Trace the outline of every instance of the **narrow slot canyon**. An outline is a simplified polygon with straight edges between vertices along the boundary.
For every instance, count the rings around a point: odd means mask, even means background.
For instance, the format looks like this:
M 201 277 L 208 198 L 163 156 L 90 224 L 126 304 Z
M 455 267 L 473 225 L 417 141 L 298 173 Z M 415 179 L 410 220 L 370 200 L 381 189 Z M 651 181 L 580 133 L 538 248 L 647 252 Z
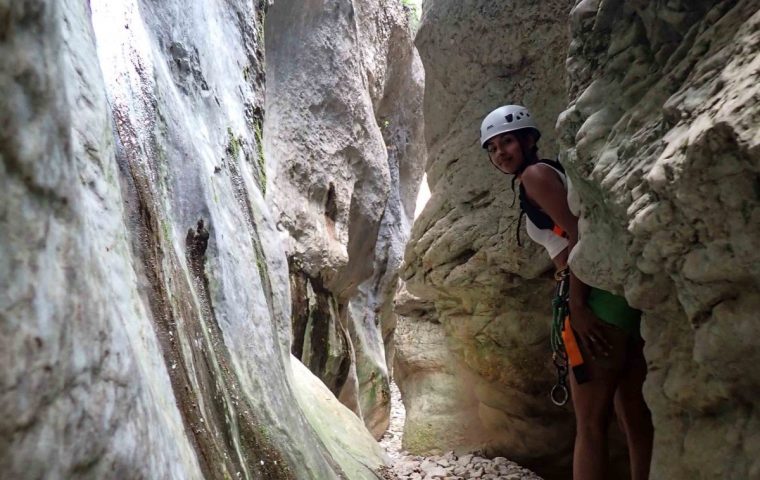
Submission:
M 611 294 L 636 314 L 636 330 L 611 350 L 612 357 L 625 350 L 600 418 L 602 445 L 604 478 L 628 479 L 642 452 L 623 394 L 643 395 L 654 430 L 648 479 L 760 479 L 759 376 L 753 367 L 760 358 L 760 81 L 760 9 L 753 0 L 561 0 L 496 2 L 485 0 L 162 0 L 20 0 L 0 3 L 0 353 L 0 479 L 69 479 L 560 480 L 583 477 L 579 446 L 586 415 L 576 369 L 558 381 L 562 316 L 572 309 L 571 323 L 581 307 L 557 296 L 558 270 L 569 264 L 571 288 L 592 295 Z M 549 214 L 565 212 L 525 194 L 533 159 L 558 160 L 562 206 L 574 220 L 569 231 Z M 565 241 L 562 260 L 539 243 L 531 228 L 553 231 Z M 549 395 L 558 382 L 574 383 L 571 402 L 557 407 Z M 490 113 L 505 105 L 498 121 L 522 126 L 491 133 Z M 535 209 L 549 216 L 550 227 L 536 227 Z M 580 332 L 587 368 L 597 366 Z

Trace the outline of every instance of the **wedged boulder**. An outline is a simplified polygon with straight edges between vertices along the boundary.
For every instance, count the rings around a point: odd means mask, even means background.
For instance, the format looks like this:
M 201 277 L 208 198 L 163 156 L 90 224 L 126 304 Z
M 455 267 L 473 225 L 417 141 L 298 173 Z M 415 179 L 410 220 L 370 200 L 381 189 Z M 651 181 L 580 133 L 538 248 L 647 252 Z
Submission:
M 477 428 L 478 424 L 478 403 L 473 391 L 474 378 L 454 353 L 444 328 L 437 319 L 434 305 L 414 297 L 403 289 L 396 297 L 396 311 L 401 318 L 395 331 L 395 344 L 397 353 L 394 364 L 394 381 L 400 386 L 406 412 L 403 440 L 403 449 L 412 452 L 426 452 L 439 455 L 451 450 L 471 451 L 479 447 Z
M 290 305 L 287 260 L 263 194 L 266 172 L 261 149 L 261 119 L 263 114 L 262 9 L 245 2 L 31 1 L 0 4 L 3 32 L 0 36 L 0 117 L 3 127 L 0 131 L 0 357 L 0 468 L 3 478 L 316 478 L 344 478 L 357 469 L 354 460 L 343 462 L 297 402 L 290 365 Z M 364 458 L 377 460 L 372 450 Z
M 403 4 L 395 0 L 309 2 L 278 0 L 269 11 L 267 22 L 267 116 L 264 127 L 268 166 L 268 196 L 291 266 L 291 283 L 311 287 L 315 304 L 294 305 L 295 312 L 321 312 L 317 315 L 297 314 L 293 323 L 295 340 L 293 350 L 379 437 L 387 427 L 390 401 L 384 339 L 391 340 L 394 321 L 392 306 L 404 244 L 410 229 L 416 195 L 423 171 L 422 115 L 422 66 L 413 44 Z
M 522 246 L 517 244 L 518 211 L 508 177 L 497 172 L 480 147 L 477 134 L 482 118 L 495 107 L 509 103 L 529 104 L 542 130 L 541 156 L 553 158 L 557 151 L 553 125 L 566 103 L 563 68 L 568 44 L 566 25 L 571 1 L 513 2 L 508 6 L 485 1 L 426 0 L 416 43 L 426 70 L 425 124 L 428 153 L 427 175 L 432 197 L 414 225 L 401 274 L 411 295 L 435 307 L 434 321 L 441 325 L 422 326 L 417 323 L 428 320 L 413 313 L 405 318 L 411 329 L 432 330 L 473 379 L 468 395 L 430 400 L 412 383 L 436 383 L 424 377 L 441 373 L 411 372 L 398 381 L 408 407 L 406 437 L 415 438 L 419 427 L 446 413 L 464 422 L 459 411 L 470 411 L 466 424 L 451 427 L 455 431 L 467 430 L 466 445 L 474 444 L 544 472 L 568 466 L 572 439 L 573 420 L 569 410 L 556 408 L 547 398 L 554 380 L 549 341 L 552 287 L 551 263 L 543 250 L 529 241 L 522 226 Z M 445 435 L 431 437 L 416 453 L 453 448 Z M 413 365 L 414 351 L 407 352 L 395 364 Z
M 624 294 L 632 304 L 644 310 L 643 331 L 649 370 L 644 392 L 654 416 L 655 438 L 652 478 L 753 478 L 760 475 L 760 440 L 757 410 L 760 378 L 755 367 L 760 356 L 757 315 L 759 305 L 760 257 L 757 238 L 760 233 L 760 87 L 756 78 L 760 63 L 760 12 L 755 1 L 635 2 L 580 1 L 571 14 L 573 37 L 567 63 L 571 103 L 559 120 L 562 157 L 576 183 L 582 213 L 581 242 L 572 262 L 575 270 L 598 286 Z
M 363 421 L 337 399 L 326 385 L 295 357 L 291 357 L 291 365 L 294 381 L 293 385 L 299 404 L 304 411 L 311 425 L 318 433 L 326 448 L 341 466 L 346 477 L 352 480 L 366 479 L 371 480 L 378 478 L 377 471 L 388 462 L 387 454 L 365 426 Z

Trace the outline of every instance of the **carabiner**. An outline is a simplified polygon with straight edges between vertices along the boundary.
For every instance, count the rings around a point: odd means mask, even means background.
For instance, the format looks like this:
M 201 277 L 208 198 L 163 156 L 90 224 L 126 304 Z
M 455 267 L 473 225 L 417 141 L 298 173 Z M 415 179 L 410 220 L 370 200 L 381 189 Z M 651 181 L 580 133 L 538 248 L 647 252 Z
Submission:
M 561 407 L 565 405 L 569 398 L 569 393 L 566 386 L 563 384 L 557 383 L 552 389 L 550 393 L 550 397 L 552 402 L 557 406 Z

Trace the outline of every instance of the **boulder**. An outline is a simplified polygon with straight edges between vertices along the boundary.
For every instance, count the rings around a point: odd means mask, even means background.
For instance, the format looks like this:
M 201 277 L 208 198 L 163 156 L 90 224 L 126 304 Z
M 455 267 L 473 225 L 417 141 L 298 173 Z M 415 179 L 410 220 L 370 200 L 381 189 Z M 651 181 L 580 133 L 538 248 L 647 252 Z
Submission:
M 414 297 L 403 289 L 396 298 L 396 311 L 401 316 L 395 334 L 396 355 L 394 369 L 394 380 L 400 387 L 406 413 L 402 443 L 404 450 L 411 452 L 425 452 L 429 454 L 441 454 L 448 449 L 471 450 L 478 448 L 478 432 L 471 429 L 478 424 L 477 400 L 472 390 L 474 380 L 466 367 L 454 354 L 451 343 L 438 319 L 433 304 Z
M 572 261 L 574 271 L 596 285 L 625 295 L 631 304 L 643 310 L 643 333 L 649 370 L 644 392 L 654 417 L 655 439 L 651 478 L 752 478 L 760 475 L 760 443 L 757 393 L 760 379 L 754 368 L 760 357 L 757 315 L 759 305 L 760 259 L 757 240 L 760 229 L 760 87 L 757 82 L 760 17 L 756 1 L 635 2 L 583 0 L 571 12 L 572 40 L 567 63 L 571 102 L 558 121 L 562 157 L 576 186 L 581 212 L 581 241 Z

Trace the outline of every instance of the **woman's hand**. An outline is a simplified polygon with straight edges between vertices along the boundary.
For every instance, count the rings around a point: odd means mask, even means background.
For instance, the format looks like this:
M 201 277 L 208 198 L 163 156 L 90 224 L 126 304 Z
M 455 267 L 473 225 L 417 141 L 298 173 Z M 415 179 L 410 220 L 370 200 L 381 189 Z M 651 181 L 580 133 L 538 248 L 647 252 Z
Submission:
M 567 191 L 562 180 L 555 170 L 544 164 L 535 164 L 526 168 L 520 177 L 522 183 L 528 193 L 528 198 L 550 216 L 554 222 L 558 225 L 567 233 L 568 241 L 567 255 L 575 246 L 578 241 L 578 218 L 570 211 L 567 201 Z M 570 323 L 583 347 L 595 358 L 599 356 L 609 356 L 612 352 L 612 347 L 606 335 L 604 322 L 600 321 L 585 303 L 589 293 L 589 287 L 574 274 L 571 265 L 570 278 Z
M 609 356 L 611 352 L 612 347 L 605 335 L 604 327 L 602 321 L 598 319 L 588 306 L 584 304 L 570 304 L 570 323 L 578 338 L 586 349 L 595 358 L 598 356 Z

